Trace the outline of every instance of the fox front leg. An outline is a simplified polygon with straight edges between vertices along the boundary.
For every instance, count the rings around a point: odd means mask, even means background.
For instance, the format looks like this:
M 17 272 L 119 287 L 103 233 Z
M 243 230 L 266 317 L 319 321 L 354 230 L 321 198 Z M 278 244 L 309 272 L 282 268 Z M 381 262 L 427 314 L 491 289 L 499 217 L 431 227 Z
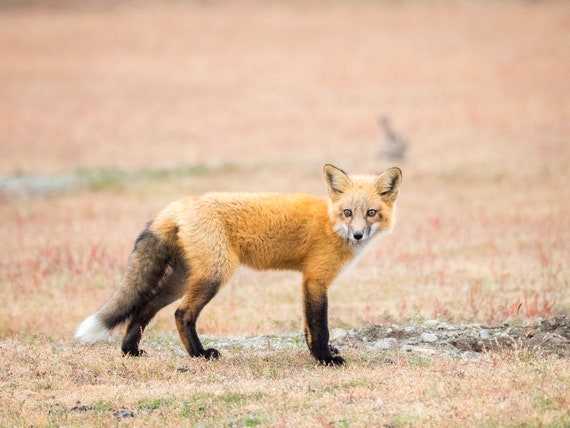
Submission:
M 345 360 L 338 355 L 338 350 L 330 346 L 329 341 L 328 318 L 328 307 L 327 288 L 326 284 L 305 280 L 303 285 L 304 297 L 305 327 L 305 337 L 309 348 L 313 356 L 322 364 L 328 366 L 339 366 L 345 364 Z

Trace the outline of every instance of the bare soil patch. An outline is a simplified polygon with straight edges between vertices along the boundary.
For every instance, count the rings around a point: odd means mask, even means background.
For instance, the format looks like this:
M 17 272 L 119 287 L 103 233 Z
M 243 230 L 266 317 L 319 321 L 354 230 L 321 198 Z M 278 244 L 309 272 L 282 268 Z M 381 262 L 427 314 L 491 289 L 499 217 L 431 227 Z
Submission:
M 506 350 L 525 350 L 544 356 L 552 355 L 562 357 L 570 357 L 570 319 L 566 316 L 560 316 L 526 325 L 513 325 L 509 323 L 501 325 L 485 325 L 480 324 L 460 325 L 430 320 L 423 323 L 404 327 L 394 325 L 389 327 L 375 326 L 364 328 L 347 335 L 346 343 L 350 345 L 389 349 L 393 347 L 409 352 L 417 352 L 427 354 L 471 356 L 475 353 Z

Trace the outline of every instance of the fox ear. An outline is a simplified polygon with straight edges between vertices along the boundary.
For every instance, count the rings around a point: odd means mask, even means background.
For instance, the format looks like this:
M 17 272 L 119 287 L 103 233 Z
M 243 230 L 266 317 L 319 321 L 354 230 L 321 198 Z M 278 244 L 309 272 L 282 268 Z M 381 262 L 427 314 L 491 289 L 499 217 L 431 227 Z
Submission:
M 347 174 L 342 170 L 330 164 L 325 164 L 323 170 L 324 177 L 326 182 L 330 197 L 332 198 L 344 193 L 348 188 L 352 184 Z
M 376 188 L 379 195 L 385 200 L 393 202 L 395 201 L 398 195 L 399 189 L 402 179 L 402 171 L 397 167 L 393 167 L 380 173 L 376 179 L 374 184 Z

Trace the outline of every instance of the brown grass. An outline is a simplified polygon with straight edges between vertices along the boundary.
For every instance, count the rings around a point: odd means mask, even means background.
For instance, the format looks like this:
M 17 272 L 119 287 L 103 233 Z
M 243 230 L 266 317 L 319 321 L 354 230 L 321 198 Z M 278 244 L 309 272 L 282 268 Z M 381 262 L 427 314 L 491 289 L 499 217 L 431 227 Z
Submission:
M 138 359 L 121 357 L 107 345 L 89 347 L 43 337 L 25 337 L 17 336 L 0 343 L 2 354 L 10 356 L 0 375 L 4 392 L 11 384 L 10 397 L 2 407 L 2 425 L 67 426 L 106 426 L 120 424 L 143 426 L 154 426 L 166 423 L 173 426 L 439 426 L 487 426 L 522 425 L 563 426 L 569 422 L 568 360 L 527 358 L 523 353 L 491 354 L 477 363 L 455 359 L 424 359 L 397 353 L 348 352 L 351 363 L 347 368 L 333 370 L 317 366 L 305 352 L 283 350 L 279 354 L 253 355 L 237 349 L 219 361 L 191 360 L 172 351 L 170 346 L 152 349 L 152 356 Z
M 0 11 L 0 176 L 25 175 L 107 174 L 90 187 L 37 197 L 0 191 L 0 326 L 2 407 L 0 425 L 108 425 L 118 422 L 113 413 L 123 409 L 130 415 L 119 421 L 139 426 L 169 424 L 305 425 L 470 426 L 569 424 L 568 360 L 525 358 L 516 353 L 492 354 L 478 363 L 451 359 L 416 360 L 411 356 L 348 352 L 349 368 L 335 371 L 315 367 L 306 352 L 282 351 L 260 356 L 236 350 L 215 365 L 178 356 L 178 341 L 153 349 L 148 359 L 124 360 L 114 344 L 83 348 L 69 340 L 78 322 L 100 305 L 116 285 L 137 232 L 167 202 L 179 196 L 212 190 L 299 191 L 325 195 L 320 170 L 324 162 L 333 162 L 353 173 L 379 170 L 392 163 L 378 156 L 383 147 L 376 119 L 386 114 L 410 142 L 396 228 L 331 290 L 331 326 L 353 326 L 397 320 L 436 318 L 449 321 L 499 322 L 548 316 L 570 308 L 568 255 L 570 251 L 570 144 L 570 73 L 568 5 L 564 2 L 405 2 L 312 3 L 300 2 L 184 4 L 125 3 L 93 9 L 10 8 Z M 254 273 L 243 269 L 204 312 L 199 325 L 201 333 L 219 337 L 297 332 L 302 324 L 298 274 L 285 272 Z M 174 330 L 172 308 L 166 308 L 152 324 L 148 335 L 159 338 Z M 153 169 L 176 171 L 170 175 L 152 174 Z M 199 168 L 179 173 L 185 165 Z

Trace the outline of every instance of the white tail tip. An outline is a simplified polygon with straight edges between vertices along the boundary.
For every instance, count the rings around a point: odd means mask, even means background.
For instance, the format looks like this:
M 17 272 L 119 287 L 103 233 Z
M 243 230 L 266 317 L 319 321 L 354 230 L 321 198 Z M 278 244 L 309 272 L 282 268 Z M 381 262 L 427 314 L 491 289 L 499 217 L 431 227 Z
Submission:
M 75 338 L 83 342 L 91 343 L 108 339 L 110 333 L 110 329 L 105 326 L 97 316 L 97 314 L 93 314 L 86 319 L 81 323 L 77 329 L 75 334 Z

